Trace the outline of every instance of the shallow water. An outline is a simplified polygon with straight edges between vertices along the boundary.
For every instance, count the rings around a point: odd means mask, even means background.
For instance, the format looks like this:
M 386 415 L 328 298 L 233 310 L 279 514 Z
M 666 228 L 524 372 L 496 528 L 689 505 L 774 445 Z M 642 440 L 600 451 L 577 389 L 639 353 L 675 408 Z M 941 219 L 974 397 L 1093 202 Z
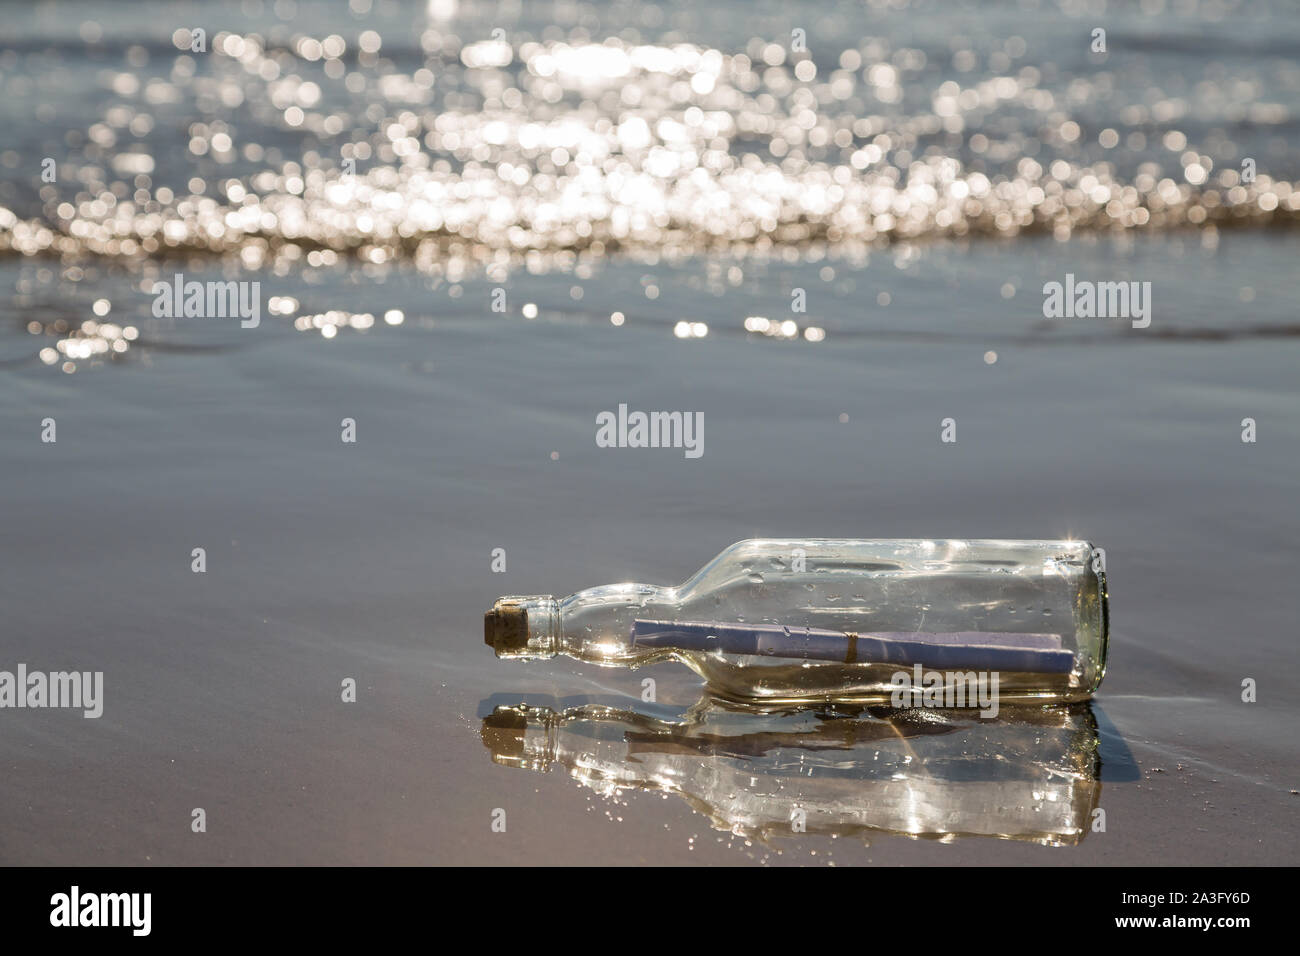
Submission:
M 771 4 L 756 18 L 639 5 L 433 16 L 422 7 L 297 5 L 310 30 L 284 22 L 276 62 L 320 86 L 319 114 L 349 117 L 337 136 L 307 135 L 272 104 L 276 85 L 213 53 L 178 83 L 172 32 L 190 23 L 165 5 L 44 4 L 14 12 L 0 48 L 0 114 L 9 133 L 0 156 L 0 202 L 14 217 L 0 271 L 0 432 L 4 437 L 0 666 L 105 671 L 105 712 L 0 711 L 0 860 L 15 863 L 577 863 L 1288 863 L 1297 767 L 1292 561 L 1297 529 L 1296 232 L 1284 184 L 1300 180 L 1294 122 L 1300 78 L 1287 50 L 1300 22 L 1290 7 L 1170 4 L 1148 15 L 1110 13 L 1112 54 L 1096 66 L 1082 44 L 1093 17 L 1005 6 L 978 18 L 945 4 L 889 12 Z M 737 54 L 803 25 L 825 84 L 847 46 L 874 54 L 855 71 L 861 107 L 817 111 L 833 143 L 799 167 L 736 138 L 721 152 L 764 157 L 793 195 L 879 136 L 926 128 L 944 82 L 976 85 L 1033 66 L 1052 97 L 973 110 L 944 183 L 1019 173 L 1027 139 L 1039 139 L 1037 164 L 1134 188 L 1147 162 L 1177 185 L 1174 220 L 1119 228 L 1085 215 L 1068 228 L 950 229 L 935 223 L 948 200 L 919 191 L 917 232 L 821 239 L 780 230 L 836 214 L 782 205 L 768 243 L 742 233 L 764 216 L 732 206 L 723 248 L 700 238 L 697 203 L 754 194 L 718 170 L 675 207 L 672 175 L 628 205 L 674 210 L 616 255 L 565 233 L 497 175 L 500 227 L 433 243 L 369 241 L 354 197 L 337 220 L 324 214 L 342 143 L 372 144 L 356 173 L 380 208 L 429 237 L 407 188 L 466 184 L 466 163 L 528 163 L 530 188 L 549 196 L 548 155 L 461 157 L 423 124 L 452 114 L 482 133 L 497 67 L 467 68 L 460 53 L 499 25 L 541 53 L 637 28 L 622 43 Z M 558 593 L 622 579 L 676 584 L 735 539 L 762 536 L 1089 538 L 1107 549 L 1112 630 L 1109 674 L 1090 710 L 1060 713 L 1045 745 L 1018 723 L 895 733 L 880 714 L 739 714 L 700 706 L 700 681 L 673 664 L 635 672 L 495 660 L 481 639 L 481 614 L 500 593 Z M 589 717 L 599 765 L 521 771 L 495 764 L 484 721 L 519 704 Z M 259 280 L 268 307 L 255 330 L 229 320 L 153 318 L 151 283 L 175 274 Z M 622 404 L 703 412 L 705 453 L 600 448 L 593 441 L 595 414 Z M 1044 320 L 1042 287 L 1065 276 L 1151 281 L 1154 321 Z M 278 225 L 155 250 L 124 249 L 107 223 L 226 223 L 233 178 Z M 597 133 L 605 91 L 642 86 L 657 120 L 685 113 L 649 77 L 588 91 L 574 78 L 551 106 L 542 83 L 508 114 Z M 1242 228 L 1215 227 L 1204 196 L 1249 150 L 1278 205 L 1247 195 Z M 289 52 L 305 32 L 347 38 L 346 70 L 368 77 L 358 93 Z M 316 150 L 322 232 L 309 243 L 279 227 L 279 213 L 318 194 L 287 182 Z M 209 30 L 273 32 L 276 9 L 215 5 Z M 427 170 L 402 162 L 385 130 L 405 109 L 416 117 Z M 777 835 L 786 802 L 825 809 L 834 825 Z M 56 195 L 41 196 L 32 159 L 65 148 Z M 839 114 L 880 118 L 865 141 L 834 147 Z M 897 59 L 897 99 L 862 77 L 873 61 Z M 430 98 L 403 105 L 400 88 L 431 62 Z M 853 175 L 905 169 L 941 136 Z M 510 229 L 523 223 L 546 256 L 514 256 Z M 792 86 L 757 115 L 793 116 L 799 83 Z M 374 64 L 354 59 L 363 29 L 383 36 Z M 122 152 L 149 153 L 154 173 L 120 173 Z M 237 146 L 228 164 L 211 152 L 216 121 Z M 208 123 L 206 153 L 193 153 L 191 122 Z M 988 831 L 995 816 L 1051 823 Z M 1203 156 L 1214 160 L 1202 185 L 1185 178 Z M 1241 703 L 1242 679 L 1259 681 L 1259 703 Z M 341 419 L 356 419 L 358 443 L 339 442 Z M 185 200 L 193 178 L 219 206 Z M 207 548 L 207 573 L 190 572 L 192 548 Z M 1074 121 L 1075 142 L 1038 134 Z M 940 443 L 940 420 L 952 416 L 959 441 Z M 658 702 L 640 701 L 643 677 L 656 677 Z M 57 444 L 39 441 L 45 417 L 57 420 Z M 190 832 L 193 808 L 207 810 L 207 833 Z M 790 313 L 794 288 L 807 290 L 808 312 Z M 1167 119 L 1124 120 L 1135 103 Z M 492 549 L 506 549 L 507 573 L 491 573 Z M 1258 442 L 1240 441 L 1245 417 L 1257 420 Z M 150 79 L 176 88 L 149 105 Z M 341 703 L 339 682 L 351 677 L 358 701 Z M 506 289 L 507 312 L 490 311 L 495 288 Z M 623 158 L 648 177 L 649 152 Z M 614 230 L 615 208 L 586 222 Z

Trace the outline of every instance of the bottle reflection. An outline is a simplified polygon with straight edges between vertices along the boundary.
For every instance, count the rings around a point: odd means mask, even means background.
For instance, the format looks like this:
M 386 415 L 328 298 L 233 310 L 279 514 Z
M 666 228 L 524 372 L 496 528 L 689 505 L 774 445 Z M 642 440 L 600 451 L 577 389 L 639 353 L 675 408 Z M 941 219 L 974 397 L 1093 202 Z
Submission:
M 482 723 L 482 739 L 499 765 L 545 771 L 562 766 L 578 782 L 608 796 L 630 789 L 665 791 L 682 797 L 719 829 L 756 840 L 801 833 L 867 836 L 873 831 L 944 840 L 962 836 L 983 836 L 1053 845 L 1078 845 L 1088 831 L 1101 790 L 1098 728 L 1090 704 L 1052 707 L 1003 707 L 997 719 L 981 719 L 975 711 L 866 709 L 802 709 L 757 713 L 705 699 L 675 721 L 592 703 L 559 710 L 526 705 L 498 707 Z

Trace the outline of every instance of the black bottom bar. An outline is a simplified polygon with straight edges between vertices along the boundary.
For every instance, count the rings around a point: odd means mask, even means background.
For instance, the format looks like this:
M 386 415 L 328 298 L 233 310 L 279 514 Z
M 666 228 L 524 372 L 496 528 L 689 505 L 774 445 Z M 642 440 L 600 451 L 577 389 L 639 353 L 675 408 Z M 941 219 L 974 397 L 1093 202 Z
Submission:
M 914 942 L 938 932 L 948 945 L 1022 938 L 1044 948 L 1081 945 L 1101 932 L 1181 941 L 1197 937 L 1229 944 L 1255 929 L 1286 929 L 1293 920 L 1281 914 L 1295 875 L 1282 869 L 1147 868 L 953 868 L 883 870 L 738 870 L 652 874 L 641 868 L 595 873 L 575 869 L 436 872 L 413 869 L 0 869 L 0 916 L 7 941 L 37 935 L 86 943 L 151 939 L 167 942 L 269 941 L 340 943 L 416 933 L 426 942 L 472 939 L 495 948 L 507 942 L 551 944 L 559 938 L 612 941 L 645 932 L 661 946 L 685 945 L 687 938 L 668 925 L 688 913 L 697 927 L 741 939 L 760 931 L 767 950 L 783 934 L 817 944 L 855 940 L 863 947 L 894 934 Z M 116 926 L 70 926 L 74 886 L 78 922 L 117 922 Z

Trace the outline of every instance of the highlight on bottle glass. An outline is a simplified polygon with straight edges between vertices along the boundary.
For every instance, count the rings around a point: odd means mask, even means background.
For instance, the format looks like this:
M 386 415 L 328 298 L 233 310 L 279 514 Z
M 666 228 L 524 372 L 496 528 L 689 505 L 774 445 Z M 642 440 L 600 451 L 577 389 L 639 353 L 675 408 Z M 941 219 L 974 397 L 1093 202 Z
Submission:
M 704 679 L 711 693 L 731 700 L 770 703 L 821 701 L 903 705 L 952 702 L 952 692 L 978 676 L 1000 701 L 1074 702 L 1091 697 L 1105 674 L 1109 607 L 1103 559 L 1089 542 L 1068 540 L 752 539 L 733 544 L 678 587 L 625 583 L 593 587 L 558 599 L 549 595 L 504 596 L 485 616 L 485 640 L 500 658 L 527 660 L 563 655 L 598 665 L 635 667 L 664 660 L 680 661 Z

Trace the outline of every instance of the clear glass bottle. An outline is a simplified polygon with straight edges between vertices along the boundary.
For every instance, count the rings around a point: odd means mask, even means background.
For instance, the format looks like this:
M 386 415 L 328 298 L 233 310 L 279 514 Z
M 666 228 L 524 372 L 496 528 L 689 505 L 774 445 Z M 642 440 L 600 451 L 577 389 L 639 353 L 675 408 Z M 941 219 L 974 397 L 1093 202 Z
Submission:
M 588 589 L 558 600 L 548 595 L 502 597 L 485 617 L 485 640 L 502 659 L 542 659 L 561 654 L 600 665 L 635 666 L 675 658 L 704 678 L 713 694 L 733 700 L 779 703 L 815 700 L 899 704 L 900 674 L 919 679 L 934 674 L 950 686 L 952 675 L 991 673 L 998 700 L 1078 701 L 1090 697 L 1104 677 L 1108 626 L 1106 580 L 1099 551 L 1081 541 L 954 540 L 752 539 L 733 544 L 682 585 L 615 584 Z

